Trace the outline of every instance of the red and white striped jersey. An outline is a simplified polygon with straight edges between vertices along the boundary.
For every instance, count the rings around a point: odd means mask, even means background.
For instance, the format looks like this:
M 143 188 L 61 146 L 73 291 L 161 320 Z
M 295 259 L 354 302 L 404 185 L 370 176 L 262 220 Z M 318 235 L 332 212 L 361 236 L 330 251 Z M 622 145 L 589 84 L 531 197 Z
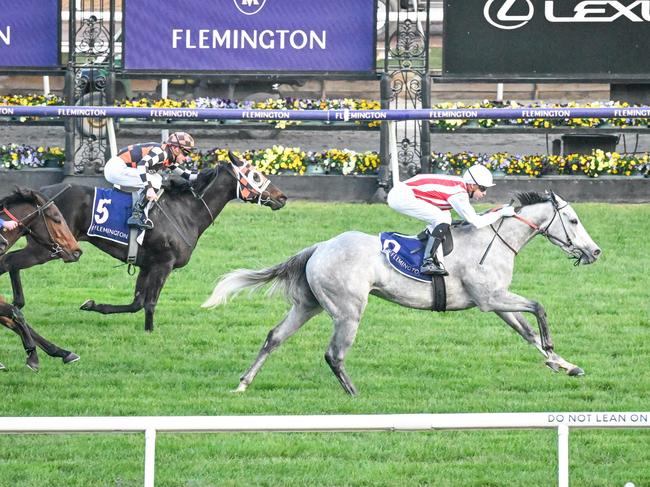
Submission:
M 411 188 L 416 198 L 433 205 L 443 210 L 451 210 L 452 206 L 448 201 L 449 197 L 456 194 L 467 193 L 467 185 L 460 176 L 429 174 L 419 174 L 405 181 L 404 184 Z

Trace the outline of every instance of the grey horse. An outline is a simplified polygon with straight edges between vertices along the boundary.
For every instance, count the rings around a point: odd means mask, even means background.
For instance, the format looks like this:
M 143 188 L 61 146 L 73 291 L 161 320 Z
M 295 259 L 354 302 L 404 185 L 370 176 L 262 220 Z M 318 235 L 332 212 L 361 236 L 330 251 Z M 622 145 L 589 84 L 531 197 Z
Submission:
M 255 361 L 241 378 L 237 391 L 245 391 L 272 351 L 280 346 L 305 323 L 324 309 L 334 320 L 334 332 L 324 358 L 346 392 L 353 395 L 357 392 L 344 367 L 345 354 L 354 342 L 360 320 L 371 294 L 410 308 L 431 309 L 433 305 L 431 284 L 411 279 L 394 270 L 387 262 L 378 237 L 354 231 L 349 231 L 305 249 L 282 263 L 263 270 L 238 269 L 224 276 L 202 306 L 214 307 L 224 303 L 229 297 L 246 288 L 256 289 L 267 283 L 273 283 L 269 293 L 282 288 L 293 306 L 281 322 L 270 331 Z M 555 371 L 563 369 L 571 376 L 584 375 L 583 369 L 563 359 L 555 352 L 549 331 L 545 311 L 540 303 L 508 291 L 513 275 L 515 256 L 535 235 L 543 235 L 574 259 L 576 265 L 593 263 L 602 252 L 586 231 L 572 207 L 553 192 L 517 194 L 520 205 L 517 215 L 499 220 L 492 226 L 477 230 L 468 225 L 455 226 L 452 230 L 455 250 L 445 259 L 450 276 L 445 278 L 447 294 L 446 311 L 463 310 L 477 306 L 482 311 L 495 313 L 544 355 L 546 365 Z M 524 317 L 523 312 L 534 313 L 540 330 L 539 335 Z

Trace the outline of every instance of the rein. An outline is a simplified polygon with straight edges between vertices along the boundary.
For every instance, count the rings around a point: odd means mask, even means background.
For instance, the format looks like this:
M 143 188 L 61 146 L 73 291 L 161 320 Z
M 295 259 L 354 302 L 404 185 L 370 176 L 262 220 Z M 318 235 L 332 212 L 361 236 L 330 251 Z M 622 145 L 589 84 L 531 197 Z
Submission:
M 530 220 L 522 216 L 514 214 L 514 218 L 525 224 L 534 230 L 533 234 L 522 244 L 518 251 L 516 250 L 498 233 L 504 221 L 502 218 L 498 228 L 494 229 L 494 225 L 489 225 L 495 234 L 486 249 L 478 265 L 483 264 L 494 241 L 497 238 L 516 256 L 523 247 L 538 234 L 546 237 L 552 243 L 558 244 L 562 247 L 573 247 L 573 243 L 566 229 L 564 222 L 560 215 L 559 219 L 565 234 L 566 241 L 550 234 L 548 230 L 562 209 L 569 205 L 559 207 L 554 197 L 549 200 L 553 205 L 554 211 L 553 216 L 547 226 L 543 230 L 536 224 Z M 574 267 L 579 265 L 581 257 L 575 257 Z
M 192 245 L 188 240 L 181 230 L 179 226 L 176 221 L 172 219 L 169 215 L 162 207 L 158 201 L 155 201 L 155 204 L 162 213 L 170 222 L 177 232 L 186 245 L 191 248 L 193 246 Z
M 211 221 L 212 226 L 215 221 L 215 217 L 207 204 L 204 199 L 204 197 L 207 192 L 211 187 L 217 179 L 219 174 L 219 165 L 217 165 L 215 169 L 216 169 L 216 174 L 212 179 L 206 186 L 200 195 L 196 193 L 193 187 L 191 185 L 190 188 L 192 193 L 195 198 L 200 200 L 209 214 Z

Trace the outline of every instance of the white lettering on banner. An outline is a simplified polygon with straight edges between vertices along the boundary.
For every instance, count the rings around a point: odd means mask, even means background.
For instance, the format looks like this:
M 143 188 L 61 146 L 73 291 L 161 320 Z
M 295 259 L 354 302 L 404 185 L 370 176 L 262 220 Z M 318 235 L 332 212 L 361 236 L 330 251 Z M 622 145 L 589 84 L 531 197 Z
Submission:
M 626 108 L 627 109 L 614 110 L 614 117 L 623 117 L 625 118 L 630 117 L 650 117 L 650 110 L 646 109 Z
M 569 110 L 522 110 L 522 118 L 552 117 L 559 118 L 568 118 L 572 115 Z
M 556 16 L 555 11 L 556 0 L 545 0 L 544 5 L 544 14 L 547 21 L 553 23 L 610 23 L 622 18 L 635 22 L 650 22 L 650 0 L 636 0 L 626 4 L 618 0 L 584 0 L 576 4 L 573 10 L 573 15 L 565 16 Z M 487 0 L 484 6 L 483 13 L 486 21 L 498 29 L 511 30 L 519 28 L 527 24 L 533 18 L 534 10 L 531 0 Z M 510 13 L 515 3 L 526 2 L 526 15 L 515 15 Z
M 14 115 L 14 109 L 9 107 L 4 107 L 0 106 L 0 115 Z
M 5 31 L 0 30 L 0 41 L 6 45 L 8 47 L 11 43 L 11 26 L 7 25 Z
M 162 117 L 167 118 L 199 118 L 199 113 L 195 110 L 177 110 L 155 109 L 150 109 L 150 116 L 154 118 Z
M 349 112 L 349 120 L 360 120 L 387 119 L 387 112 L 361 112 L 363 113 L 355 112 Z
M 206 29 L 193 30 L 189 29 L 172 29 L 172 36 L 171 41 L 172 49 L 182 48 L 187 49 L 215 49 L 219 48 L 226 49 L 263 49 L 268 50 L 277 49 L 312 50 L 320 49 L 327 50 L 327 31 L 281 30 L 271 30 L 267 29 L 259 31 L 257 29 L 250 31 L 235 29 L 222 31 Z
M 62 108 L 57 110 L 57 116 L 89 116 L 91 117 L 96 116 L 106 116 L 107 113 L 105 109 L 93 108 Z
M 478 118 L 478 110 L 462 110 L 454 111 L 440 110 L 435 111 L 430 111 L 429 118 L 435 119 L 474 118 Z
M 257 111 L 242 111 L 242 118 L 261 119 L 289 119 L 291 116 L 289 112 L 285 112 L 281 111 L 277 112 Z
M 353 120 L 385 120 L 388 118 L 388 114 L 385 112 L 374 111 L 368 112 L 356 112 L 347 110 L 342 113 L 338 112 L 334 114 L 334 120 L 340 120 L 344 121 Z
M 612 22 L 621 17 L 624 17 L 631 21 L 636 22 L 650 21 L 650 1 L 646 0 L 637 0 L 626 6 L 619 1 L 615 0 L 604 1 L 602 0 L 586 0 L 577 4 L 574 8 L 575 13 L 573 17 L 556 17 L 554 14 L 554 1 L 545 1 L 545 14 L 548 21 L 553 22 Z M 640 6 L 641 17 L 632 11 Z M 614 9 L 616 13 L 608 14 L 608 7 Z

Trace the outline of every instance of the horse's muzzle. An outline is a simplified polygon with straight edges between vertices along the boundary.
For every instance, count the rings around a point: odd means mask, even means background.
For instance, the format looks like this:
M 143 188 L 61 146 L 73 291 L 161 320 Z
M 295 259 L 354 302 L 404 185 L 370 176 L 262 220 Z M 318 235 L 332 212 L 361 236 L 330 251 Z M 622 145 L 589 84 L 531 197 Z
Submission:
M 81 249 L 77 249 L 70 252 L 66 251 L 62 251 L 61 259 L 66 263 L 68 263 L 77 262 L 83 253 Z
M 602 252 L 600 248 L 597 247 L 593 249 L 587 249 L 581 250 L 581 254 L 576 264 L 582 264 L 586 265 L 594 263 L 600 256 Z
M 286 204 L 287 198 L 284 194 L 281 195 L 274 198 L 269 201 L 270 206 L 273 211 L 283 208 Z

